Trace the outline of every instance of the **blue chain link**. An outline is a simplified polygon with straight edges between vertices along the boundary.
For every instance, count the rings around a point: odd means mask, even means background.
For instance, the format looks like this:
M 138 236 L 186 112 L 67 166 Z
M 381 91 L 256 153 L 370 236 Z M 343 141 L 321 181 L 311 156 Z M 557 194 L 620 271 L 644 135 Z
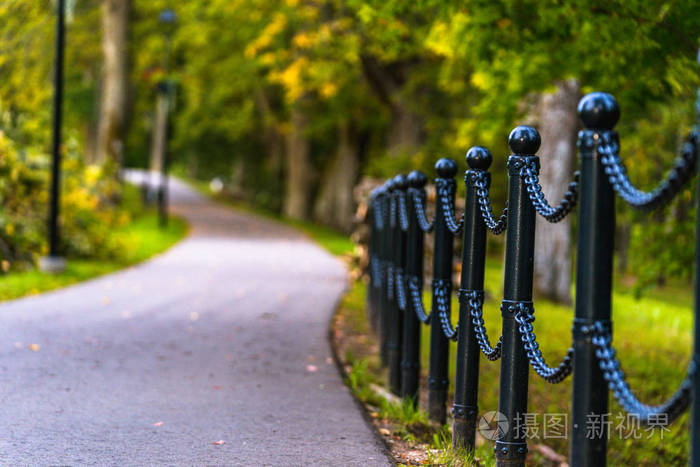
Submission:
M 549 383 L 556 384 L 561 382 L 572 373 L 573 369 L 572 361 L 574 353 L 574 349 L 570 348 L 560 364 L 556 367 L 552 367 L 548 366 L 540 350 L 532 324 L 535 320 L 534 313 L 534 305 L 530 302 L 505 303 L 505 301 L 502 306 L 512 307 L 515 312 L 515 319 L 519 326 L 519 330 L 526 353 L 531 365 L 537 374 Z
M 464 224 L 464 214 L 459 221 L 456 220 L 454 212 L 454 195 L 456 188 L 455 180 L 438 178 L 436 181 L 436 186 L 437 198 L 439 206 L 442 211 L 445 222 L 448 229 L 452 233 L 456 235 L 460 233 Z
M 372 208 L 374 216 L 374 227 L 381 232 L 384 228 L 384 214 L 382 204 L 376 196 L 372 200 Z
M 406 298 L 405 281 L 403 275 L 403 271 L 401 267 L 394 267 L 394 276 L 395 274 L 394 282 L 396 287 L 396 291 L 397 303 L 400 310 L 405 311 L 407 303 L 406 302 Z
M 397 202 L 396 198 L 392 192 L 389 197 L 389 224 L 390 228 L 395 228 L 397 224 Z
M 559 205 L 555 207 L 550 206 L 546 199 L 538 180 L 536 163 L 533 161 L 529 161 L 521 168 L 520 175 L 524 182 L 530 199 L 538 213 L 551 223 L 557 223 L 566 217 L 576 205 L 578 196 L 578 189 L 579 171 L 574 172 L 574 181 L 569 184 L 568 189 Z
M 396 194 L 398 201 L 398 211 L 399 225 L 402 231 L 407 231 L 409 226 L 408 210 L 406 204 L 406 193 L 402 191 Z
M 425 213 L 425 208 L 423 204 L 424 196 L 420 192 L 420 190 L 409 188 L 413 200 L 414 208 L 416 216 L 420 229 L 426 232 L 432 232 L 435 226 L 435 220 L 428 221 Z
M 681 156 L 676 159 L 672 168 L 665 179 L 654 189 L 648 192 L 637 189 L 631 182 L 628 177 L 626 168 L 619 155 L 619 144 L 617 132 L 612 131 L 599 132 L 600 140 L 597 148 L 610 183 L 614 189 L 627 203 L 636 208 L 644 210 L 649 210 L 662 207 L 669 203 L 682 188 L 689 179 L 694 175 L 697 159 L 699 134 L 692 132 L 681 148 Z
M 612 335 L 603 322 L 599 321 L 586 330 L 592 334 L 592 341 L 596 349 L 596 355 L 599 360 L 601 370 L 606 381 L 615 398 L 625 411 L 638 418 L 643 425 L 659 422 L 659 416 L 665 416 L 664 422 L 669 423 L 678 417 L 689 407 L 691 400 L 692 383 L 695 371 L 695 362 L 690 363 L 686 377 L 678 389 L 671 397 L 661 405 L 655 406 L 643 404 L 633 394 L 620 367 L 614 347 L 611 345 Z
M 419 320 L 420 321 L 425 324 L 429 324 L 433 313 L 426 313 L 424 308 L 422 296 L 422 285 L 418 277 L 410 275 L 406 279 L 406 283 L 408 287 L 411 301 L 410 302 L 411 307 L 416 314 Z
M 478 345 L 488 360 L 495 361 L 501 357 L 502 343 L 502 335 L 494 347 L 491 346 L 484 323 L 483 316 L 483 308 L 484 292 L 481 290 L 476 290 L 460 289 L 459 294 L 460 302 L 468 304 L 469 311 Z
M 489 196 L 488 185 L 488 177 L 487 172 L 479 171 L 474 171 L 474 183 L 477 195 L 477 199 L 482 217 L 487 228 L 492 231 L 496 236 L 504 232 L 507 226 L 507 216 L 508 208 L 506 207 L 498 220 L 495 219 L 493 213 Z
M 452 327 L 450 315 L 451 284 L 450 281 L 440 280 L 437 279 L 433 281 L 433 292 L 438 310 L 438 314 L 443 332 L 448 339 L 456 341 L 458 337 L 458 331 L 459 325 L 454 328 Z

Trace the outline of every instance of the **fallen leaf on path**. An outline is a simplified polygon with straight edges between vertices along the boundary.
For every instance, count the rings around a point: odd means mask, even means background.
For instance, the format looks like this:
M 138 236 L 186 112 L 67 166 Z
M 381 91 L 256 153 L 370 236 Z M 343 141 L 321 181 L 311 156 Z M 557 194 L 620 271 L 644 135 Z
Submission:
M 191 312 L 190 315 L 190 320 L 193 321 L 197 321 L 199 318 L 199 313 L 197 312 Z
M 159 427 L 163 425 L 163 423 L 164 422 L 160 421 L 152 424 L 154 425 L 152 426 Z
M 391 431 L 385 428 L 380 428 L 379 430 L 380 434 L 387 436 L 391 435 Z
M 223 440 L 218 440 L 220 441 L 216 441 L 211 444 L 217 445 L 221 445 L 225 444 L 225 441 Z
M 326 364 L 330 365 L 333 364 L 333 359 L 331 357 L 327 357 L 326 360 Z
M 306 367 L 306 371 L 311 373 L 314 372 L 318 371 L 318 367 L 314 365 L 307 365 Z
M 224 389 L 224 386 L 218 385 L 216 385 L 214 386 L 213 387 L 214 390 L 219 390 Z
M 35 352 L 39 351 L 41 347 L 40 346 L 39 344 L 35 344 L 33 343 L 28 346 L 28 348 L 31 350 Z

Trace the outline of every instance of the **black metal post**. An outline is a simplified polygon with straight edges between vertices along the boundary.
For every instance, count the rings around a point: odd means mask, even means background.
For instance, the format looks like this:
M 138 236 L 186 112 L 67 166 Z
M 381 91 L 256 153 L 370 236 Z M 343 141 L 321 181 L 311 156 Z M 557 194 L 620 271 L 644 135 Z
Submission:
M 396 222 L 391 220 L 391 216 L 392 193 L 394 186 L 393 180 L 389 179 L 384 186 L 384 196 L 382 196 L 382 208 L 385 213 L 386 224 L 382 234 L 383 270 L 383 274 L 384 280 L 381 293 L 380 320 L 380 357 L 382 365 L 386 366 L 388 362 L 389 310 L 392 305 L 390 298 L 392 296 L 390 288 L 393 287 L 393 265 L 391 251 L 391 247 L 393 236 L 393 232 Z
M 375 292 L 375 303 L 374 322 L 373 324 L 375 331 L 380 339 L 380 349 L 381 347 L 382 318 L 384 308 L 386 276 L 385 271 L 386 266 L 385 241 L 386 233 L 389 228 L 387 219 L 385 206 L 386 188 L 382 186 L 377 189 L 377 200 L 373 208 L 376 209 L 374 220 L 381 218 L 381 222 L 382 228 L 376 232 L 376 258 L 378 265 L 375 271 L 378 276 L 376 284 L 379 286 Z
M 406 175 L 397 175 L 394 179 L 394 189 L 392 195 L 394 206 L 394 223 L 392 241 L 392 253 L 394 276 L 393 284 L 394 288 L 391 304 L 389 308 L 388 352 L 389 386 L 391 392 L 397 395 L 401 395 L 401 360 L 403 325 L 403 313 L 400 309 L 397 290 L 399 286 L 396 282 L 405 265 L 405 253 L 406 233 L 402 229 L 400 219 L 401 215 L 400 211 L 401 205 L 399 199 L 406 194 L 407 182 Z
M 375 188 L 371 193 L 368 201 L 367 214 L 366 218 L 368 227 L 368 264 L 369 284 L 367 290 L 367 320 L 376 332 L 375 325 L 377 289 L 375 285 L 379 279 L 376 274 L 377 267 L 376 266 L 378 250 L 377 239 L 378 231 L 381 226 L 376 223 L 376 213 L 374 208 L 378 194 L 378 189 Z
M 60 236 L 58 222 L 59 217 L 61 152 L 62 106 L 63 96 L 63 75 L 65 32 L 65 0 L 58 0 L 57 5 L 56 40 L 54 79 L 53 131 L 52 144 L 52 157 L 50 199 L 48 224 L 49 246 L 49 258 L 56 258 L 60 256 Z
M 429 368 L 428 385 L 428 412 L 430 420 L 443 425 L 446 421 L 446 407 L 448 384 L 449 341 L 443 332 L 439 319 L 435 316 L 431 319 Z M 452 282 L 453 235 L 447 227 L 442 209 L 436 209 L 434 237 L 434 256 L 433 281 L 444 281 L 449 287 Z M 457 164 L 451 159 L 443 158 L 438 161 L 435 167 L 438 175 L 437 184 L 441 183 L 440 178 L 452 181 L 457 171 Z M 435 293 L 432 293 L 432 309 L 434 314 L 438 307 Z
M 500 376 L 499 410 L 508 420 L 508 428 L 504 433 L 500 433 L 494 448 L 498 466 L 513 465 L 524 466 L 527 452 L 526 434 L 523 429 L 527 405 L 529 363 L 522 342 L 515 316 L 515 302 L 532 302 L 534 248 L 536 212 L 528 196 L 526 186 L 520 175 L 520 171 L 523 165 L 534 160 L 539 168 L 539 159 L 535 154 L 541 144 L 540 136 L 534 128 L 526 126 L 518 126 L 509 135 L 509 145 L 513 153 L 508 160 L 509 188 L 504 288 L 504 298 L 502 306 L 502 336 L 503 340 Z
M 690 465 L 693 467 L 700 467 L 700 402 L 700 371 L 695 370 L 693 381 L 691 413 L 691 434 Z M 700 365 L 700 235 L 700 216 L 696 216 L 696 246 L 695 269 L 695 292 L 694 315 L 694 347 L 693 362 L 697 369 Z M 700 91 L 698 91 L 696 103 L 696 124 L 694 128 L 696 143 L 696 152 L 700 141 L 697 139 L 700 138 Z M 698 212 L 700 212 L 700 174 L 697 181 L 697 186 Z M 700 165 L 699 163 L 696 170 L 700 173 Z M 700 52 L 697 59 L 700 61 Z
M 492 156 L 486 148 L 476 146 L 470 149 L 465 157 L 470 168 L 465 175 L 466 189 L 462 249 L 462 261 L 459 322 L 454 400 L 452 412 L 454 417 L 452 443 L 455 448 L 465 448 L 469 451 L 474 451 L 478 406 L 478 385 L 480 352 L 470 316 L 469 304 L 463 295 L 466 291 L 483 290 L 486 246 L 486 228 L 480 213 L 474 180 L 477 171 L 487 171 L 491 164 Z
M 421 323 L 409 303 L 406 310 L 403 321 L 403 332 L 401 397 L 410 398 L 416 407 L 418 403 L 420 375 L 420 349 Z M 415 213 L 416 207 L 413 201 L 413 193 L 425 199 L 425 186 L 427 182 L 427 177 L 419 171 L 413 171 L 408 176 L 409 185 L 407 202 L 409 223 L 405 249 L 406 261 L 405 270 L 406 276 L 418 277 L 421 290 L 423 282 L 424 238 L 424 234 L 418 223 Z
M 163 148 L 160 183 L 158 194 L 158 202 L 159 224 L 162 228 L 166 228 L 168 223 L 168 209 L 169 187 L 168 170 L 169 160 L 169 142 L 171 137 L 172 129 L 171 115 L 175 102 L 175 83 L 170 79 L 166 79 L 158 84 L 159 91 L 165 96 L 166 103 L 165 122 L 165 133 L 163 143 Z M 166 73 L 170 73 L 170 68 L 172 45 L 172 38 L 177 20 L 177 16 L 171 8 L 167 8 L 159 13 L 159 22 L 164 27 L 166 38 L 166 48 L 163 59 L 163 67 Z
M 571 466 L 604 466 L 606 462 L 607 430 L 588 430 L 589 419 L 602 428 L 608 413 L 608 387 L 604 379 L 590 334 L 585 330 L 596 321 L 610 322 L 614 232 L 615 234 L 615 196 L 596 148 L 599 140 L 599 133 L 612 130 L 619 117 L 619 107 L 611 95 L 603 93 L 591 93 L 579 102 L 578 111 L 586 129 L 579 133 L 580 180 L 575 315 L 573 330 L 574 350 L 570 460 Z
M 163 93 L 166 103 L 166 115 L 165 132 L 163 146 L 160 183 L 158 193 L 158 202 L 159 224 L 161 228 L 166 228 L 168 223 L 168 208 L 169 186 L 168 170 L 169 168 L 169 145 L 171 137 L 172 129 L 171 111 L 174 103 L 174 82 L 166 80 L 159 84 L 159 92 Z

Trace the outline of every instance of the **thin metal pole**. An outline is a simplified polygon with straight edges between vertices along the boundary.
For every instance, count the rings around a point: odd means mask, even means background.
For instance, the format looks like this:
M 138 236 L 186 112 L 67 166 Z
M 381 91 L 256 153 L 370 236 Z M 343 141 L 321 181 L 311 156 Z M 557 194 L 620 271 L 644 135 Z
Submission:
M 173 89 L 174 85 L 171 81 L 164 81 L 160 90 L 165 96 L 165 124 L 163 141 L 160 185 L 158 195 L 159 224 L 161 228 L 166 228 L 168 224 L 169 179 L 168 175 L 169 165 L 169 144 L 172 130 L 171 113 L 174 95 Z
M 61 139 L 62 117 L 63 85 L 63 76 L 65 33 L 65 0 L 58 0 L 57 11 L 55 54 L 54 85 L 52 155 L 51 180 L 48 226 L 49 242 L 49 257 L 60 257 L 60 238 L 58 222 L 60 209 L 59 205 L 60 197 Z
M 382 196 L 382 206 L 385 216 L 385 227 L 382 234 L 383 270 L 384 280 L 381 295 L 380 320 L 380 356 L 382 365 L 386 366 L 388 363 L 388 348 L 389 316 L 389 309 L 391 305 L 389 290 L 393 277 L 393 265 L 391 255 L 391 243 L 393 236 L 393 229 L 391 219 L 391 192 L 393 189 L 393 182 L 390 178 L 385 184 L 384 196 Z
M 375 300 L 376 306 L 374 327 L 380 340 L 380 349 L 382 346 L 381 342 L 382 322 L 383 312 L 385 304 L 386 276 L 385 271 L 386 267 L 385 240 L 386 233 L 389 227 L 386 215 L 385 203 L 386 191 L 386 187 L 382 186 L 377 189 L 377 202 L 375 207 L 378 211 L 375 217 L 379 216 L 382 220 L 382 229 L 378 231 L 376 235 L 377 249 L 376 255 L 378 263 L 377 273 L 379 274 L 378 283 L 380 287 L 377 289 Z
M 466 187 L 464 220 L 462 244 L 462 261 L 459 322 L 456 364 L 456 374 L 454 400 L 452 412 L 454 417 L 452 443 L 455 448 L 465 448 L 469 451 L 473 451 L 475 446 L 475 438 L 478 409 L 478 385 L 480 352 L 470 316 L 469 304 L 462 295 L 464 291 L 483 290 L 486 246 L 486 227 L 480 214 L 474 179 L 477 172 L 488 170 L 493 158 L 487 149 L 475 146 L 468 151 L 466 158 L 469 168 L 465 177 Z
M 580 181 L 575 314 L 573 333 L 574 346 L 570 464 L 574 466 L 604 466 L 606 462 L 607 435 L 605 419 L 608 415 L 608 387 L 604 379 L 590 334 L 585 330 L 597 320 L 610 324 L 614 235 L 615 231 L 615 197 L 597 150 L 600 132 L 612 130 L 619 117 L 619 109 L 613 97 L 603 93 L 591 93 L 579 102 L 578 111 L 586 129 L 579 133 Z M 589 430 L 589 422 L 602 428 L 597 430 Z
M 377 189 L 372 190 L 368 203 L 367 218 L 368 230 L 368 262 L 369 284 L 367 290 L 367 318 L 374 331 L 376 332 L 375 324 L 376 308 L 376 293 L 375 282 L 379 279 L 375 276 L 377 256 L 377 235 L 379 227 L 375 222 L 375 214 L 374 206 L 376 202 L 377 194 Z
M 691 448 L 690 465 L 693 467 L 700 467 L 700 402 L 700 371 L 695 370 L 693 382 L 691 413 Z M 696 243 L 695 276 L 694 329 L 694 348 L 693 361 L 696 366 L 700 365 L 700 235 L 700 216 L 696 216 Z M 695 136 L 696 140 L 695 145 L 696 151 L 698 150 L 700 134 L 700 91 L 698 91 L 696 103 L 696 124 L 694 128 Z M 700 175 L 698 175 L 697 188 L 698 209 L 697 212 L 700 212 Z M 700 163 L 697 170 L 700 174 Z M 697 59 L 700 61 L 700 52 Z
M 527 405 L 529 363 L 522 342 L 515 316 L 515 302 L 530 302 L 532 298 L 535 228 L 536 212 L 528 196 L 526 186 L 520 175 L 520 170 L 524 164 L 534 161 L 539 167 L 539 158 L 534 155 L 540 146 L 540 136 L 534 128 L 526 126 L 518 126 L 509 135 L 509 145 L 513 153 L 508 159 L 509 188 L 504 288 L 504 298 L 502 306 L 502 336 L 503 340 L 500 376 L 499 411 L 505 416 L 509 427 L 504 433 L 500 433 L 494 448 L 498 466 L 524 466 L 527 452 L 526 434 L 523 429 Z
M 401 397 L 410 399 L 417 406 L 419 393 L 420 371 L 420 361 L 421 323 L 412 308 L 408 303 L 403 321 L 404 328 L 403 332 Z M 405 272 L 407 277 L 418 277 L 421 291 L 423 282 L 424 240 L 424 234 L 418 223 L 415 213 L 416 207 L 413 201 L 412 192 L 425 199 L 425 192 L 424 187 L 427 182 L 427 177 L 419 171 L 413 171 L 408 176 L 409 185 L 407 202 L 409 223 L 405 248 L 406 260 Z
M 394 183 L 392 195 L 394 206 L 394 223 L 392 241 L 392 253 L 394 277 L 392 283 L 394 287 L 391 304 L 389 308 L 389 326 L 387 347 L 388 351 L 389 385 L 391 392 L 397 395 L 401 395 L 401 359 L 403 331 L 403 314 L 399 306 L 398 291 L 399 286 L 396 282 L 400 275 L 396 273 L 405 267 L 405 252 L 406 234 L 401 227 L 399 198 L 405 194 L 407 186 L 407 178 L 403 175 L 398 175 L 393 179 Z
M 436 295 L 433 291 L 432 300 L 433 319 L 431 319 L 428 388 L 428 409 L 429 419 L 442 425 L 446 422 L 446 407 L 448 384 L 449 340 L 444 334 L 439 320 L 435 314 L 438 307 Z M 434 237 L 434 258 L 433 281 L 443 281 L 450 286 L 452 279 L 453 235 L 446 226 L 442 209 L 436 209 Z M 438 161 L 435 167 L 439 178 L 452 179 L 457 171 L 457 164 L 451 159 L 443 158 Z

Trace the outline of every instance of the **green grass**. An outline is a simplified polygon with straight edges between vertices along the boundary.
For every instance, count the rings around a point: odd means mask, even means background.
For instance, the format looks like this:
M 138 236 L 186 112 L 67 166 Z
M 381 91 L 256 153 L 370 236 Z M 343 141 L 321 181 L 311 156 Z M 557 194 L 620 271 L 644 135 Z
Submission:
M 69 259 L 65 271 L 58 274 L 52 274 L 34 270 L 12 273 L 0 278 L 0 301 L 13 299 L 48 291 L 106 274 L 143 261 L 167 249 L 184 237 L 187 232 L 187 225 L 185 221 L 179 218 L 171 216 L 167 228 L 163 230 L 158 227 L 158 218 L 155 212 L 147 211 L 141 213 L 126 226 L 113 230 L 110 234 L 126 246 L 120 252 L 118 258 L 107 260 L 99 260 Z
M 683 379 L 691 356 L 693 323 L 692 300 L 692 286 L 674 285 L 653 290 L 638 300 L 631 289 L 616 284 L 613 300 L 614 346 L 635 395 L 647 404 L 658 404 L 670 397 Z M 687 462 L 689 451 L 689 423 L 687 414 L 674 422 L 662 437 L 658 429 L 648 440 L 648 433 L 642 431 L 642 439 L 624 439 L 614 430 L 622 410 L 610 396 L 611 434 L 608 446 L 608 461 L 610 465 L 679 465 Z M 543 353 L 550 366 L 558 365 L 571 343 L 572 308 L 542 300 L 535 300 L 536 320 L 533 326 Z M 530 370 L 528 408 L 530 413 L 537 413 L 541 436 L 544 413 L 569 414 L 569 431 L 571 404 L 571 377 L 557 385 L 548 384 Z M 501 330 L 500 301 L 503 283 L 501 260 L 489 257 L 486 264 L 485 285 L 488 299 L 484 308 L 484 318 L 491 342 L 496 343 Z M 500 361 L 491 362 L 482 357 L 479 384 L 479 407 L 481 413 L 498 409 L 498 396 Z M 358 317 L 364 317 L 366 285 L 358 281 L 353 287 L 343 303 L 343 308 L 356 308 Z M 452 453 L 443 449 L 450 445 L 440 438 L 433 441 L 445 452 L 432 454 L 432 460 L 450 465 L 459 465 L 460 453 Z M 568 455 L 568 439 L 537 438 L 529 440 L 531 444 L 544 443 L 563 455 Z M 422 369 L 427 374 L 429 352 L 429 328 L 424 325 L 422 337 Z M 486 465 L 490 465 L 492 442 L 487 442 L 477 450 L 477 456 Z M 450 344 L 450 381 L 454 381 L 456 345 Z M 456 299 L 452 302 L 453 322 L 457 321 L 458 305 Z M 540 456 L 534 455 L 531 460 L 536 465 L 548 465 Z M 423 299 L 429 308 L 430 298 L 427 290 Z
M 619 291 L 613 293 L 614 346 L 633 391 L 646 404 L 657 404 L 670 397 L 683 379 L 690 358 L 693 322 L 691 287 L 682 288 L 656 289 L 638 300 L 628 288 L 618 287 Z M 610 406 L 611 435 L 608 447 L 608 457 L 610 465 L 658 465 L 660 459 L 666 465 L 686 463 L 688 456 L 688 419 L 687 414 L 670 426 L 671 431 L 660 436 L 659 431 L 650 438 L 643 432 L 643 439 L 626 439 L 619 437 L 614 429 L 624 411 L 613 401 Z M 536 299 L 534 328 L 544 356 L 550 366 L 558 365 L 571 343 L 572 308 Z M 538 420 L 541 435 L 544 413 L 569 414 L 570 423 L 571 393 L 571 377 L 557 385 L 548 384 L 530 370 L 528 412 L 540 414 Z M 489 258 L 486 265 L 485 289 L 489 298 L 484 305 L 484 318 L 491 342 L 495 343 L 500 335 L 501 319 L 498 298 L 502 296 L 502 268 L 500 260 Z M 482 359 L 479 384 L 479 406 L 481 412 L 498 409 L 498 392 L 500 363 Z M 569 448 L 567 439 L 535 438 L 529 442 L 546 444 L 565 456 Z M 424 326 L 422 338 L 422 364 L 427 369 L 429 346 L 429 329 Z M 450 380 L 454 381 L 456 346 L 451 346 Z M 458 304 L 453 299 L 453 321 L 457 320 Z M 430 296 L 426 293 L 426 304 Z

